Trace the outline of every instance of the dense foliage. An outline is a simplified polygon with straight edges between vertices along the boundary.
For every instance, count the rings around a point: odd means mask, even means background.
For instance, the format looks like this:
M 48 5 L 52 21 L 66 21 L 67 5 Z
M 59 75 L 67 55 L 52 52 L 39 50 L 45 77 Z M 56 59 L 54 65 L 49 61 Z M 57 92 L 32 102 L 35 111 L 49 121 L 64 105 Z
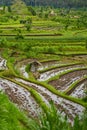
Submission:
M 71 0 L 73 1 L 69 0 L 23 0 L 27 5 L 38 6 L 46 6 L 59 7 L 67 7 L 71 8 L 74 7 L 76 8 L 81 7 L 79 8 L 83 7 L 86 7 L 87 5 L 87 1 L 85 0 Z M 1 0 L 0 3 L 1 4 L 6 5 L 4 4 L 8 5 L 12 4 L 13 0 Z

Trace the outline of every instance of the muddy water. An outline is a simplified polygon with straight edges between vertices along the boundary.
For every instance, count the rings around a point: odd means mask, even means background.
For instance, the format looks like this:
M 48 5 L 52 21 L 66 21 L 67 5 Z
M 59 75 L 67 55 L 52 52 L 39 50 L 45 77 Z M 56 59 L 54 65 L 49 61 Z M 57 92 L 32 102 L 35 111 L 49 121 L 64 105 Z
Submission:
M 84 65 L 73 65 L 75 66 L 71 66 L 59 68 L 49 71 L 45 72 L 41 74 L 39 79 L 37 80 L 42 81 L 48 80 L 48 79 L 53 77 L 57 75 L 63 73 L 61 72 L 66 72 L 66 71 L 78 68 L 84 68 Z
M 39 66 L 38 69 L 38 70 L 42 70 L 50 67 L 53 66 L 64 65 L 60 62 L 56 61 L 50 61 L 41 63 L 42 65 L 43 66 Z
M 28 78 L 29 76 L 27 72 L 25 71 L 26 65 L 24 65 L 20 67 L 20 71 L 24 77 Z
M 19 107 L 20 108 L 26 111 L 28 112 L 26 113 L 30 113 L 28 114 L 34 117 L 36 117 L 39 115 L 37 114 L 41 112 L 41 109 L 34 99 L 29 92 L 25 89 L 17 85 L 16 84 L 4 79 L 1 79 L 0 77 L 0 90 L 4 91 L 9 97 L 11 101 L 12 101 L 18 105 Z
M 78 71 L 75 71 L 62 76 L 57 80 L 51 81 L 48 83 L 54 86 L 57 90 L 64 91 L 69 88 L 71 84 L 72 84 L 79 79 L 84 76 L 87 75 L 87 70 L 82 70 Z
M 16 80 L 29 86 L 37 90 L 44 102 L 48 105 L 49 105 L 48 99 L 47 101 L 45 97 L 44 99 L 44 96 L 42 94 L 45 90 L 46 89 L 42 87 L 41 89 L 41 86 L 40 86 L 36 84 L 25 81 L 21 79 L 17 79 L 16 77 Z
M 71 94 L 71 96 L 78 98 L 84 98 L 86 96 L 84 92 L 85 92 L 86 89 L 87 91 L 87 80 L 85 81 L 76 87 L 76 88 Z
M 46 104 L 48 100 L 49 101 L 53 100 L 54 103 L 57 107 L 59 112 L 63 114 L 64 116 L 65 114 L 68 115 L 69 121 L 72 122 L 75 116 L 78 115 L 80 116 L 82 112 L 84 109 L 82 106 L 67 100 L 55 95 L 56 94 L 54 94 L 47 89 L 39 85 L 37 85 L 33 83 L 28 82 L 21 79 L 15 79 L 23 83 L 32 87 L 38 91 L 43 97 L 44 95 L 45 100 L 46 98 Z
M 4 58 L 3 60 L 0 56 L 0 70 L 3 70 L 7 68 L 6 65 L 7 62 Z
M 42 70 L 53 66 L 58 66 L 56 67 L 64 65 L 68 63 L 68 64 L 72 62 L 68 61 L 66 62 L 60 61 L 46 61 L 48 62 L 44 62 L 40 63 L 42 64 L 42 66 L 38 66 L 38 70 Z M 72 63 L 73 65 L 73 62 Z
M 54 66 L 58 65 L 58 63 L 55 61 L 53 62 L 42 63 L 42 65 L 38 66 L 38 70 L 41 70 L 49 67 L 53 65 Z M 24 66 L 23 64 L 20 68 L 20 71 L 23 76 L 27 78 L 29 77 L 28 73 L 25 71 L 26 65 L 27 64 L 26 62 Z M 61 64 L 59 64 L 59 65 L 60 65 Z

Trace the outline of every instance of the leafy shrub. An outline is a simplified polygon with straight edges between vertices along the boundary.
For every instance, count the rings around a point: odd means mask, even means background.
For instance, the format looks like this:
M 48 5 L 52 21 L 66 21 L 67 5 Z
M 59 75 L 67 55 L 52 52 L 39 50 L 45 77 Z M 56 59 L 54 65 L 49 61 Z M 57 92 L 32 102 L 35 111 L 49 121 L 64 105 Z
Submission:
M 25 69 L 26 72 L 29 72 L 31 67 L 31 64 L 28 64 Z
M 8 12 L 12 12 L 11 7 L 12 6 L 8 6 Z
M 28 32 L 29 31 L 31 30 L 32 22 L 32 18 L 29 17 L 26 21 L 25 24 L 25 26 Z
M 87 50 L 87 39 L 85 42 L 85 47 Z
M 21 33 L 17 33 L 16 37 L 14 38 L 18 40 L 19 39 L 24 39 L 24 37 Z
M 50 47 L 48 49 L 48 53 L 54 53 L 55 52 L 54 48 Z
M 1 18 L 0 16 L 0 22 L 4 23 L 2 22 L 8 22 L 8 18 L 7 17 L 3 17 Z
M 34 17 L 36 14 L 35 10 L 32 8 L 34 7 L 28 6 L 28 9 Z
M 83 99 L 84 102 L 87 102 L 87 90 L 83 93 L 85 93 L 85 97 Z
M 6 38 L 0 38 L 0 47 L 2 47 L 6 46 L 7 42 L 8 43 Z
M 4 31 L 0 30 L 0 34 L 1 33 Z

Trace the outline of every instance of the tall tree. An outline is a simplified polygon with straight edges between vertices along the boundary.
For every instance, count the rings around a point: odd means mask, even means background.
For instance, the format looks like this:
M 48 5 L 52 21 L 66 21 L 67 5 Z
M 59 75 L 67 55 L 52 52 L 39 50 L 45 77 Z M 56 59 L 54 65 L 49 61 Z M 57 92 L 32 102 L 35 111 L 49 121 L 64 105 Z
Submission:
M 75 7 L 76 8 L 87 7 L 87 0 L 21 0 L 24 1 L 27 5 L 38 6 L 39 5 L 44 6 L 48 6 L 61 7 L 66 7 L 67 9 L 67 7 L 71 8 Z M 0 0 L 0 4 L 2 5 L 3 4 L 7 5 L 12 4 L 14 0 Z

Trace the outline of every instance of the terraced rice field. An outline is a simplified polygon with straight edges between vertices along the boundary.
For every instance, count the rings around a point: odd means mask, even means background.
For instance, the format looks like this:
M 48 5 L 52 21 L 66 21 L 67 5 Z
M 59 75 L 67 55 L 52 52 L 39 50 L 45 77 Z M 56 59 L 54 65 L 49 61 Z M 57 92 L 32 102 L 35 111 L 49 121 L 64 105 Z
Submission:
M 37 118 L 40 112 L 41 114 L 42 110 L 43 109 L 44 109 L 43 105 L 40 104 L 39 99 L 34 96 L 38 94 L 41 101 L 43 103 L 47 106 L 50 107 L 49 101 L 50 103 L 51 99 L 54 103 L 59 112 L 63 114 L 61 115 L 67 115 L 70 122 L 73 122 L 74 117 L 77 115 L 79 115 L 80 117 L 81 113 L 85 110 L 86 103 L 83 101 L 82 100 L 80 104 L 80 99 L 81 99 L 86 96 L 85 95 L 84 91 L 87 89 L 87 68 L 86 64 L 82 63 L 82 60 L 81 62 L 77 62 L 73 64 L 72 59 L 70 63 L 69 64 L 69 60 L 65 62 L 62 60 L 59 61 L 55 60 L 41 62 L 42 65 L 37 67 L 40 74 L 40 77 L 34 81 L 29 78 L 31 77 L 28 77 L 28 73 L 27 73 L 25 68 L 28 63 L 28 60 L 27 60 L 19 62 L 19 63 L 21 67 L 18 67 L 19 70 L 21 75 L 19 76 L 13 76 L 12 79 L 9 77 L 1 76 L 0 81 L 0 89 L 4 91 L 9 97 L 11 101 L 12 101 L 20 107 L 18 108 L 25 110 L 28 114 L 30 116 Z M 1 67 L 3 68 L 3 64 L 6 66 L 6 62 L 5 59 L 2 59 L 0 66 Z M 69 91 L 71 92 L 68 94 L 66 93 L 71 86 L 78 81 L 78 85 L 77 83 L 74 87 L 74 90 L 72 87 Z M 35 95 L 31 93 L 31 89 L 35 90 L 36 94 Z M 81 82 L 79 81 L 83 78 L 85 79 L 81 81 Z M 51 87 L 53 90 L 50 89 L 50 84 L 51 86 Z M 7 70 L 10 69 L 6 67 Z M 59 93 L 57 93 L 53 92 L 55 91 Z M 45 85 L 44 87 L 44 83 L 45 81 Z M 73 97 L 74 99 L 70 98 Z M 26 86 L 28 87 L 23 87 Z M 57 94 L 60 93 L 59 95 Z M 66 96 L 67 94 L 67 98 Z
M 81 98 L 85 97 L 84 89 L 85 91 L 87 88 L 87 79 L 81 83 L 77 85 L 76 89 L 71 93 L 71 96 L 73 96 L 77 98 Z
M 4 91 L 9 97 L 10 100 L 15 103 L 18 107 L 26 112 L 28 116 L 35 117 L 33 118 L 38 118 L 39 114 L 43 112 L 44 111 L 49 111 L 50 103 L 50 101 L 53 101 L 57 109 L 63 116 L 67 114 L 68 120 L 68 121 L 72 123 L 76 115 L 80 116 L 87 106 L 87 102 L 86 102 L 82 99 L 86 97 L 85 91 L 87 91 L 87 59 L 86 36 L 79 36 L 75 34 L 77 32 L 71 31 L 69 29 L 68 35 L 66 31 L 61 31 L 61 33 L 57 32 L 57 34 L 54 32 L 53 34 L 53 26 L 50 28 L 52 33 L 46 32 L 39 33 L 39 28 L 41 32 L 44 28 L 45 32 L 47 29 L 44 24 L 39 26 L 33 24 L 33 28 L 31 32 L 23 32 L 24 27 L 22 25 L 18 27 L 21 28 L 23 33 L 23 39 L 16 39 L 16 31 L 12 33 L 11 34 L 12 30 L 16 26 L 15 24 L 12 28 L 9 24 L 6 28 L 4 25 L 0 27 L 4 30 L 0 37 L 2 38 L 3 37 L 7 39 L 7 43 L 4 39 L 0 47 L 0 90 Z M 37 67 L 36 74 L 36 76 L 34 72 L 31 72 L 29 66 L 31 61 L 36 61 L 40 63 Z M 10 31 L 7 35 L 6 31 Z M 55 29 L 57 29 L 55 23 Z
M 61 90 L 59 91 L 64 91 L 69 88 L 69 86 L 75 82 L 76 80 L 80 80 L 79 79 L 87 74 L 87 70 L 85 69 L 81 70 L 77 70 L 69 73 L 61 76 L 58 80 L 54 80 L 49 82 L 50 84 L 56 87 L 56 89 Z
M 0 78 L 0 89 L 4 91 L 9 97 L 11 101 L 18 105 L 19 107 L 20 108 L 26 111 L 29 117 L 30 116 L 37 117 L 40 112 L 41 112 L 41 108 L 40 107 L 35 100 L 31 95 L 30 92 L 16 84 L 11 82 L 12 81 L 10 81 L 3 79 Z

